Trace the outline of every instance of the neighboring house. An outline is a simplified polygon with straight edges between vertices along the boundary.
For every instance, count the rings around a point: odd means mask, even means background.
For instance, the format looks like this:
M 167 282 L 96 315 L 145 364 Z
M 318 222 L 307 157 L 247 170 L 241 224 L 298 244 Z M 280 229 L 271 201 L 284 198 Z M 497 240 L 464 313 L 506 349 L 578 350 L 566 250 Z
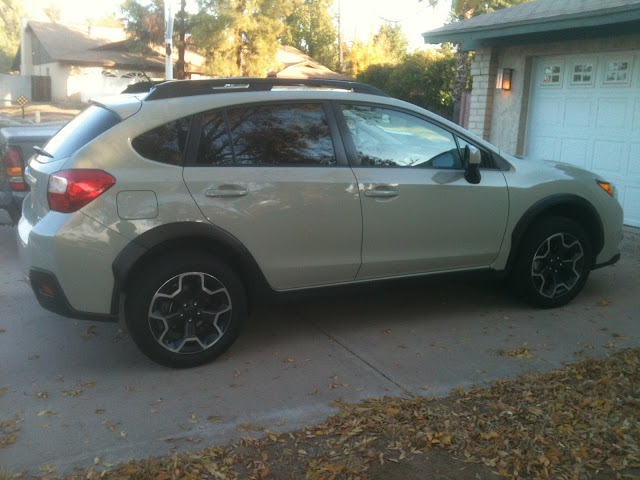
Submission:
M 475 51 L 475 61 L 472 67 L 473 87 L 470 106 L 469 129 L 500 147 L 508 153 L 534 158 L 560 160 L 597 172 L 617 186 L 619 199 L 625 210 L 625 223 L 640 227 L 640 0 L 537 0 L 441 27 L 423 34 L 426 43 L 461 42 L 464 50 Z M 498 78 L 510 72 L 504 69 L 512 69 L 510 91 L 497 88 Z
M 86 101 L 95 96 L 114 94 L 120 93 L 128 84 L 138 82 L 142 77 L 141 70 L 151 77 L 164 77 L 165 68 L 164 51 L 156 51 L 143 55 L 128 52 L 125 46 L 125 31 L 117 28 L 76 26 L 24 20 L 22 24 L 21 35 L 21 43 L 15 62 L 15 69 L 19 69 L 21 75 L 30 75 L 50 78 L 50 96 L 53 101 Z M 187 76 L 195 78 L 202 74 L 203 57 L 192 52 L 186 52 L 185 59 Z M 173 59 L 177 60 L 177 49 L 174 48 Z
M 150 77 L 164 77 L 165 59 L 163 46 L 145 55 L 130 53 L 125 47 L 126 33 L 121 29 L 115 28 L 79 26 L 23 20 L 21 32 L 21 44 L 14 62 L 14 71 L 19 69 L 21 76 L 31 76 L 35 84 L 33 90 L 41 97 L 41 83 L 50 94 L 38 99 L 46 99 L 59 102 L 70 101 L 86 102 L 92 97 L 120 93 L 128 85 L 143 79 L 142 70 Z M 281 46 L 278 51 L 269 76 L 296 78 L 319 78 L 343 80 L 353 80 L 352 78 L 332 71 L 299 50 L 290 46 Z M 187 78 L 198 78 L 202 76 L 205 58 L 188 50 L 185 54 Z M 173 57 L 177 60 L 177 50 L 174 46 Z
M 276 55 L 275 64 L 275 69 L 268 74 L 269 77 L 288 78 L 318 78 L 336 80 L 354 81 L 353 78 L 333 71 L 296 48 L 291 46 L 280 46 Z

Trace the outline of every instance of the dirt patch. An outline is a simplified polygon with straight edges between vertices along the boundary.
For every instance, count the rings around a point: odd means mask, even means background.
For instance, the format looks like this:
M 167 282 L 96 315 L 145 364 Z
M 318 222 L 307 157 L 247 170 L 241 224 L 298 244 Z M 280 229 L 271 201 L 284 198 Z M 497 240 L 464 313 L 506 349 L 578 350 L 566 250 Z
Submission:
M 22 118 L 22 108 L 18 105 L 4 106 L 0 106 L 0 127 L 9 126 L 16 126 L 26 124 L 35 124 L 35 119 L 36 111 L 40 111 L 40 119 L 41 123 L 61 122 L 67 122 L 80 112 L 83 107 L 76 105 L 59 105 L 48 103 L 33 103 L 26 106 L 24 110 L 25 118 Z

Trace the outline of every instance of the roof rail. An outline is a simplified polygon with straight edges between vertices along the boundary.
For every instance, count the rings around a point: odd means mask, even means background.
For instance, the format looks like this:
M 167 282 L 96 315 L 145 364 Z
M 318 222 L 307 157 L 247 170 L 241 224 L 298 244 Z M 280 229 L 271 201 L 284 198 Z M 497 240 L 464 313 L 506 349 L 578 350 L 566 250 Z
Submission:
M 356 82 L 336 80 L 313 79 L 277 78 L 228 77 L 202 80 L 189 80 L 167 81 L 156 85 L 145 98 L 145 101 L 178 97 L 225 93 L 234 93 L 242 91 L 270 91 L 274 87 L 309 87 L 348 90 L 357 93 L 363 93 L 381 96 L 388 96 L 387 94 L 373 86 Z

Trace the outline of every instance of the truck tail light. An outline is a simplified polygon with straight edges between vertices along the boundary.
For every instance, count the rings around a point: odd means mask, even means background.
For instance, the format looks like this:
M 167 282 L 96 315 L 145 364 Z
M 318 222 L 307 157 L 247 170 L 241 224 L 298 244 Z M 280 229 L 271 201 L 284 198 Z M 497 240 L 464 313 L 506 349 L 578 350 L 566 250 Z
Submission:
M 15 191 L 25 191 L 27 187 L 24 181 L 22 159 L 20 149 L 16 147 L 8 146 L 5 151 L 6 172 L 11 189 Z
M 115 178 L 106 172 L 101 170 L 93 169 L 73 169 L 71 170 L 64 170 L 50 176 L 48 186 L 48 200 L 51 211 L 52 210 L 64 213 L 69 213 L 77 211 L 92 201 L 113 186 L 116 182 Z

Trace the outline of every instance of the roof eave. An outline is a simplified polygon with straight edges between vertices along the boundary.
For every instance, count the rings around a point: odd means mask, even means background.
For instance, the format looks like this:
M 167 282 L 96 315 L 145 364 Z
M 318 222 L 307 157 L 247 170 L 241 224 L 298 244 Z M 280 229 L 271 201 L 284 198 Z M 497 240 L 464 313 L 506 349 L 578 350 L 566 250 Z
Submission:
M 525 21 L 508 24 L 499 24 L 487 26 L 471 27 L 463 27 L 464 21 L 457 24 L 455 29 L 448 26 L 421 34 L 426 43 L 462 42 L 466 51 L 482 45 L 483 40 L 500 38 L 562 30 L 570 30 L 612 25 L 616 24 L 627 23 L 633 18 L 634 13 L 640 13 L 640 6 L 621 11 L 611 12 L 612 11 L 597 13 L 593 12 L 589 15 L 580 15 L 562 16 Z
M 57 60 L 60 64 L 72 66 L 85 67 L 105 67 L 115 69 L 121 69 L 125 70 L 128 69 L 139 70 L 141 63 L 146 71 L 157 71 L 159 72 L 164 71 L 164 65 L 155 62 L 152 64 L 146 63 L 143 61 L 135 63 L 128 63 L 105 60 L 99 61 L 76 59 L 60 59 Z

